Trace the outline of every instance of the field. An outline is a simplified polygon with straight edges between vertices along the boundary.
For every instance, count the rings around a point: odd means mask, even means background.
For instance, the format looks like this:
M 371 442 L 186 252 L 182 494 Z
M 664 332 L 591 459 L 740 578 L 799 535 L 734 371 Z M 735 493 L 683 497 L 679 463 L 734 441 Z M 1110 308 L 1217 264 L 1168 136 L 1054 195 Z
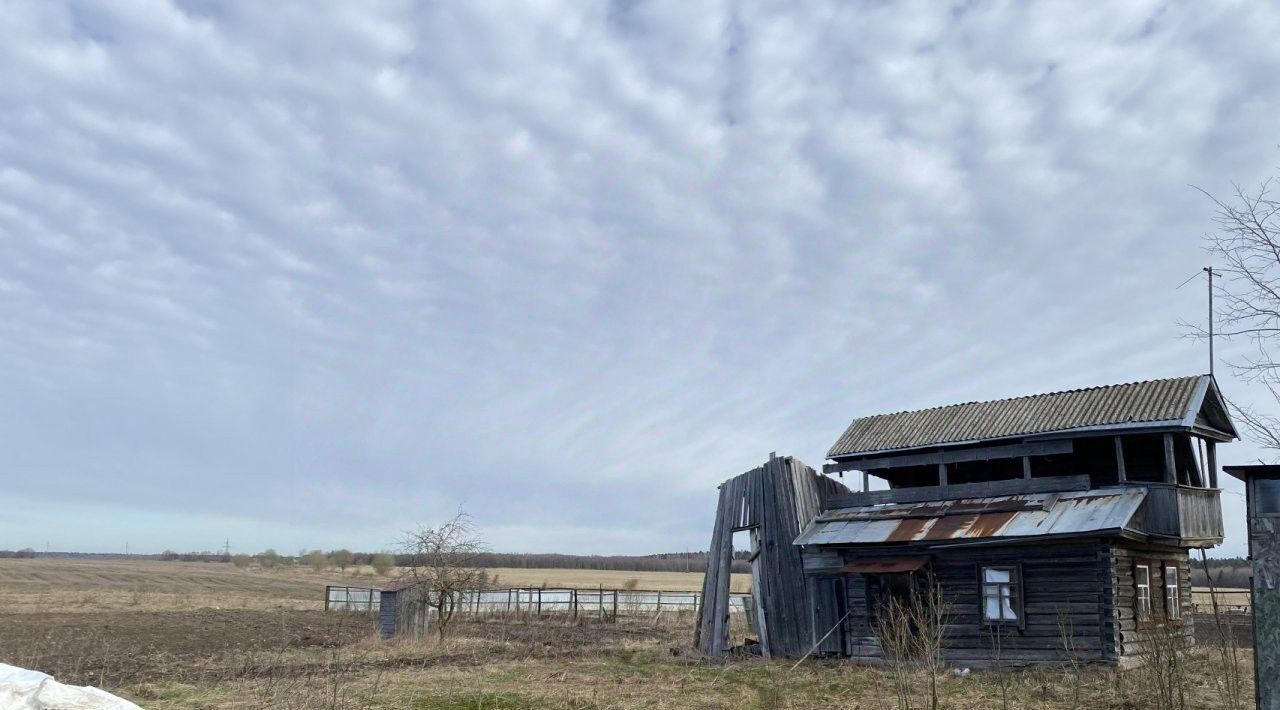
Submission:
M 0 660 L 49 672 L 67 682 L 99 685 L 150 708 L 399 708 L 425 710 L 536 708 L 584 710 L 588 708 L 897 708 L 894 673 L 836 662 L 810 661 L 792 672 L 790 663 L 743 657 L 728 663 L 704 661 L 691 649 L 691 614 L 614 623 L 492 619 L 459 622 L 444 644 L 429 638 L 380 641 L 369 615 L 321 611 L 324 584 L 376 584 L 379 580 L 363 571 L 318 573 L 307 569 L 238 570 L 226 564 L 0 559 Z M 1139 671 L 1043 669 L 943 676 L 938 687 L 943 708 L 1152 708 L 1148 679 Z M 636 577 L 638 588 L 689 589 L 699 586 L 698 576 L 570 570 L 500 570 L 501 584 L 619 586 Z M 1228 708 L 1220 687 L 1223 665 L 1214 653 L 1200 649 L 1188 665 L 1188 708 Z M 916 675 L 910 688 L 918 708 L 925 683 Z
M 230 564 L 145 560 L 43 559 L 0 559 L 0 613 L 48 612 L 70 613 L 121 610 L 190 610 L 201 609 L 322 610 L 325 585 L 381 586 L 399 573 L 380 578 L 367 568 L 318 572 L 298 565 L 268 570 L 252 567 L 241 571 Z M 590 587 L 621 588 L 633 582 L 640 589 L 671 591 L 700 591 L 703 576 L 699 573 L 497 568 L 490 571 L 501 586 Z M 735 591 L 749 590 L 749 575 L 739 574 L 732 579 Z

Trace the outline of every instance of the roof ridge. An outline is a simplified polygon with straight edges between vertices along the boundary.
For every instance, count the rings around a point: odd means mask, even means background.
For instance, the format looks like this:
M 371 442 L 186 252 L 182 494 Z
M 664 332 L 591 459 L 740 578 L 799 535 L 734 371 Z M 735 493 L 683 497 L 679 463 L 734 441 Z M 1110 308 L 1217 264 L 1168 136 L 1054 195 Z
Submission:
M 985 400 L 977 400 L 920 408 L 878 413 L 854 418 L 854 420 L 938 411 L 953 408 L 981 404 L 991 404 L 1070 394 L 1082 392 L 1109 389 L 1180 380 L 1193 379 L 1209 376 L 1206 372 L 1201 374 L 1136 381 L 1085 387 Z

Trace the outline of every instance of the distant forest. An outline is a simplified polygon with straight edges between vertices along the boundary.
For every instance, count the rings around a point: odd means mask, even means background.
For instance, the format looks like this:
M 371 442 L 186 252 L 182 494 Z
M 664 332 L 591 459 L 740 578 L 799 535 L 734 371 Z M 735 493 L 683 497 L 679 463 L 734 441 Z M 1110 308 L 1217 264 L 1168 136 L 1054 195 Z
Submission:
M 479 565 L 489 568 L 573 569 L 669 572 L 704 572 L 709 558 L 706 552 L 667 553 L 639 556 L 613 555 L 609 556 L 548 553 L 495 553 L 481 554 Z M 1208 576 L 1197 554 L 1191 556 L 1192 584 L 1198 587 L 1208 586 L 1210 577 L 1214 586 L 1222 588 L 1246 588 L 1250 586 L 1251 563 L 1245 558 L 1208 558 Z M 131 555 L 100 553 L 37 552 L 28 548 L 16 551 L 0 549 L 0 558 L 67 558 L 122 559 L 155 559 L 168 561 L 231 563 L 234 556 L 210 551 L 181 553 L 169 551 L 155 555 Z M 307 554 L 305 550 L 295 557 L 281 555 L 271 550 L 251 556 L 256 559 L 269 556 L 285 564 L 300 563 Z M 733 572 L 749 572 L 748 552 L 736 550 Z M 353 565 L 371 565 L 376 553 L 351 553 Z M 408 555 L 395 555 L 396 563 L 402 565 L 409 562 Z

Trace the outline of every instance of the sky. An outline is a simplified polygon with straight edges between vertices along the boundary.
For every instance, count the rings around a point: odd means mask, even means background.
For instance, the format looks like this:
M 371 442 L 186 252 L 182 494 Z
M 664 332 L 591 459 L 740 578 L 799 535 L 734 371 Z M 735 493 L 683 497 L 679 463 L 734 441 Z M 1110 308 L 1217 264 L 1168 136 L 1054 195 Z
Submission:
M 1218 195 L 1276 173 L 1280 160 L 1280 7 L 1260 2 L 985 3 L 555 2 L 6 2 L 0 22 L 0 388 L 0 547 L 109 552 L 212 549 L 393 548 L 404 530 L 467 511 L 495 550 L 619 554 L 705 549 L 719 482 L 783 453 L 815 465 L 854 416 L 1206 371 L 1207 351 L 1178 324 L 1205 320 L 1204 282 L 1177 286 L 1213 260 L 1202 248 L 1214 208 L 1192 185 Z M 1244 555 L 1242 492 L 1228 479 L 1224 499 L 1228 540 L 1215 554 Z M 1264 392 L 1220 369 L 1226 396 L 1275 411 Z M 1247 441 L 1220 448 L 1224 465 L 1273 458 Z M 1220 343 L 1223 361 L 1244 344 Z

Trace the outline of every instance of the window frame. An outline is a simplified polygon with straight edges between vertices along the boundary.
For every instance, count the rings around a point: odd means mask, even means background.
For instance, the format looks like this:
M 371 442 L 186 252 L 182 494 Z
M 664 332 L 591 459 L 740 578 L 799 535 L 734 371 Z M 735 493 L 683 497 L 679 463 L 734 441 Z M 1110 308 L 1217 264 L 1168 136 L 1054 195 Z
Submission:
M 1178 561 L 1167 561 L 1162 562 L 1162 580 L 1164 587 L 1164 603 L 1166 624 L 1180 624 L 1182 620 L 1181 604 L 1182 598 L 1181 572 Z M 1173 572 L 1174 584 L 1170 585 L 1170 572 Z
M 1152 602 L 1152 592 L 1153 578 L 1151 572 L 1153 565 L 1149 559 L 1134 559 L 1133 566 L 1134 601 L 1135 619 L 1138 625 L 1144 627 L 1149 626 L 1152 622 L 1153 609 Z M 1139 580 L 1139 570 L 1145 571 L 1146 579 L 1145 585 Z M 1144 599 L 1143 594 L 1144 586 L 1146 591 L 1145 602 L 1145 613 L 1143 603 Z
M 982 626 L 992 627 L 1025 629 L 1026 618 L 1024 606 L 1024 580 L 1021 562 L 1007 562 L 987 563 L 979 562 L 976 569 L 978 617 Z M 993 584 L 998 587 L 1007 586 L 1010 594 L 1010 606 L 1016 618 L 1012 619 L 991 619 L 986 616 L 986 588 L 988 584 Z M 985 578 L 985 572 L 989 569 L 1009 571 L 1011 579 L 1006 583 L 988 583 Z

